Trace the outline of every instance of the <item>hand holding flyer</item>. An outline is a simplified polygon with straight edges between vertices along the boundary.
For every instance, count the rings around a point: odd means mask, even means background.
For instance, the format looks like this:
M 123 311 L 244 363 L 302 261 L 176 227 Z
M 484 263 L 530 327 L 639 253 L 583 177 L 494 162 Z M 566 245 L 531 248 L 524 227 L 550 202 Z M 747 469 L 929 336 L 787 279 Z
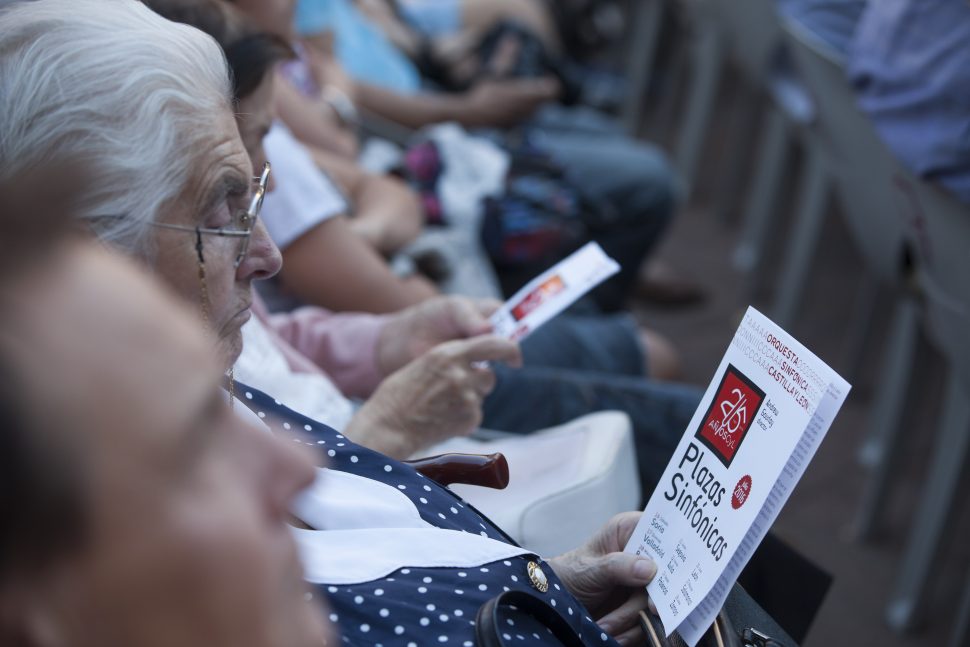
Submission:
M 647 589 L 669 634 L 676 630 L 688 645 L 694 646 L 713 621 L 743 567 L 772 524 L 817 449 L 849 391 L 850 385 L 789 335 L 753 308 L 749 308 L 725 355 L 625 550 L 656 561 L 658 573 Z
M 494 334 L 519 342 L 546 322 L 558 314 L 600 283 L 619 271 L 619 265 L 605 253 L 597 243 L 591 242 L 528 283 L 490 317 Z

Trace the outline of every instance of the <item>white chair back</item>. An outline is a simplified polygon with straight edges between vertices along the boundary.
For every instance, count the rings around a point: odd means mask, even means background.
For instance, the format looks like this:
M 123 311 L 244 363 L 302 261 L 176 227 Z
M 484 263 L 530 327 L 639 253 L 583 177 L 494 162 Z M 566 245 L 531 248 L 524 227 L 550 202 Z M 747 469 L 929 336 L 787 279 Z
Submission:
M 925 302 L 926 317 L 931 338 L 947 358 L 962 380 L 963 385 L 970 390 L 970 206 L 961 202 L 939 186 L 915 178 L 898 184 L 899 192 L 906 200 L 913 229 L 914 247 L 920 274 L 919 279 Z
M 748 77 L 754 79 L 763 78 L 772 55 L 782 40 L 781 24 L 777 14 L 776 0 L 706 0 L 711 6 L 712 14 L 720 25 L 727 40 L 729 55 Z
M 868 118 L 859 111 L 842 63 L 819 41 L 793 24 L 785 24 L 785 31 L 790 49 L 803 84 L 811 94 L 816 112 L 813 130 L 826 156 L 834 184 L 850 230 L 867 263 L 878 277 L 896 283 L 901 277 L 903 252 L 906 239 L 905 204 L 901 205 L 897 186 L 907 174 L 882 142 Z

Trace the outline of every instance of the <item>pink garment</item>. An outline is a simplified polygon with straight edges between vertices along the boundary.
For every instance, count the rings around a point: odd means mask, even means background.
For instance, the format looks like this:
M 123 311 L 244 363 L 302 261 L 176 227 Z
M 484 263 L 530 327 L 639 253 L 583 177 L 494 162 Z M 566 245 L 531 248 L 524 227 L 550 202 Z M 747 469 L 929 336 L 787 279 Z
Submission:
M 356 313 L 334 313 L 318 307 L 306 306 L 288 313 L 270 314 L 258 294 L 254 294 L 253 312 L 267 327 L 274 341 L 292 369 L 297 372 L 325 373 L 345 396 L 357 398 L 368 398 L 384 378 L 377 364 L 377 344 L 387 316 Z

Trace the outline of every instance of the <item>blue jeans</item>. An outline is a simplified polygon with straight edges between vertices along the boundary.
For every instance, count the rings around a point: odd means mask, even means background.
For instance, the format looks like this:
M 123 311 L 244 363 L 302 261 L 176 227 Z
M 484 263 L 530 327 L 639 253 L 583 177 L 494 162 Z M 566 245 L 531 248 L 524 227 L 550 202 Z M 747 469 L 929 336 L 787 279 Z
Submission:
M 636 280 L 639 268 L 653 247 L 658 243 L 672 218 L 678 199 L 678 180 L 659 148 L 628 136 L 613 119 L 588 108 L 553 106 L 543 108 L 528 128 L 529 137 L 561 165 L 567 177 L 586 201 L 595 207 L 586 222 L 590 234 L 621 267 L 621 272 L 592 293 L 600 307 L 609 312 L 621 309 Z
M 484 427 L 514 433 L 526 433 L 561 424 L 586 414 L 606 410 L 619 410 L 628 414 L 632 420 L 639 471 L 644 493 L 648 495 L 654 489 L 704 393 L 696 387 L 650 381 L 644 377 L 647 358 L 640 347 L 635 324 L 626 316 L 586 317 L 564 314 L 547 323 L 521 344 L 525 367 L 518 369 L 495 365 L 496 387 L 484 402 Z
M 647 374 L 648 358 L 640 341 L 637 324 L 633 316 L 628 314 L 599 314 L 594 305 L 587 300 L 583 300 L 544 325 L 520 344 L 525 366 L 588 371 L 641 377 Z
M 632 421 L 639 473 L 644 494 L 648 496 L 657 485 L 701 398 L 702 391 L 696 387 L 649 381 L 645 378 L 578 370 L 526 366 L 520 369 L 496 367 L 497 385 L 485 402 L 483 427 L 517 433 L 527 433 L 557 425 L 590 413 L 606 410 L 618 410 L 627 413 Z

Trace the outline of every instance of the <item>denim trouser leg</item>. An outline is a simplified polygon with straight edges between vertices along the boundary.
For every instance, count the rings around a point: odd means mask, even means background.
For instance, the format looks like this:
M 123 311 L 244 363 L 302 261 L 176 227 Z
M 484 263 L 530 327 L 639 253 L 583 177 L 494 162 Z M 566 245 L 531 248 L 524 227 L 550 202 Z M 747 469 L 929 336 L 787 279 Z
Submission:
M 632 421 L 640 476 L 644 492 L 647 496 L 656 486 L 700 400 L 702 391 L 691 386 L 652 382 L 637 377 L 529 366 L 519 369 L 496 366 L 497 386 L 485 401 L 483 426 L 491 429 L 519 433 L 527 433 L 560 424 L 589 413 L 605 410 L 618 410 L 627 413 Z
M 620 374 L 641 377 L 646 375 L 649 360 L 640 342 L 636 320 L 629 314 L 573 314 L 572 309 L 546 323 L 520 344 L 525 366 L 585 371 L 614 375 Z
M 671 218 L 677 201 L 677 181 L 663 153 L 657 148 L 610 129 L 601 116 L 595 119 L 581 112 L 575 114 L 576 128 L 568 128 L 569 119 L 560 114 L 556 119 L 546 118 L 537 120 L 529 130 L 533 139 L 553 156 L 585 199 L 596 206 L 596 213 L 589 224 L 592 236 L 622 267 L 621 273 L 599 288 L 595 294 L 600 305 L 609 312 L 621 308 L 636 278 L 639 267 L 651 249 L 659 240 Z

